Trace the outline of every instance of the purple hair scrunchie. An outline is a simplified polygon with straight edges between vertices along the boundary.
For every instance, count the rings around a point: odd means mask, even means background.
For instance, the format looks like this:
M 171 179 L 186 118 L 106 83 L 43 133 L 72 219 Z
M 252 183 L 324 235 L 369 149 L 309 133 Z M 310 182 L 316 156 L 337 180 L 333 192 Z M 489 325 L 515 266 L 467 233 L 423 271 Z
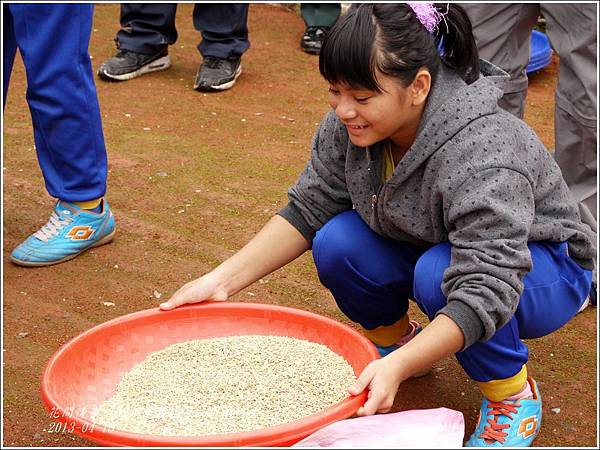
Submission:
M 413 11 L 418 19 L 427 30 L 429 33 L 433 34 L 437 29 L 440 22 L 445 14 L 438 12 L 433 3 L 425 2 L 412 2 L 407 4 Z

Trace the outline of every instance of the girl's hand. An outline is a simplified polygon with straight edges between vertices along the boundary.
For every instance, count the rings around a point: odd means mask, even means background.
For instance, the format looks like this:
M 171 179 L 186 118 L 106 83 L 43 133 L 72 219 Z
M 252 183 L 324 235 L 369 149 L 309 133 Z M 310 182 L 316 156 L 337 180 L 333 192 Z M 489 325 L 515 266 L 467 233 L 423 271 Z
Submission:
M 431 323 L 406 344 L 381 359 L 371 362 L 363 371 L 354 385 L 349 388 L 350 395 L 359 395 L 364 389 L 369 388 L 368 400 L 356 413 L 360 416 L 370 415 L 380 412 L 388 412 L 391 408 L 400 383 L 410 377 L 427 369 L 441 359 L 459 352 L 464 346 L 464 337 L 462 331 L 454 321 L 443 314 L 438 314 Z
M 406 378 L 390 358 L 386 357 L 372 362 L 363 370 L 356 383 L 349 388 L 348 390 L 351 395 L 359 395 L 365 388 L 369 388 L 368 398 L 367 402 L 357 412 L 357 416 L 365 416 L 372 415 L 376 413 L 386 413 L 392 408 L 395 396 L 399 386 Z
M 173 295 L 168 301 L 160 304 L 160 309 L 165 310 L 170 310 L 175 308 L 184 304 L 202 302 L 206 300 L 223 301 L 228 299 L 228 294 L 221 286 L 213 276 L 209 273 L 184 285 L 178 290 Z

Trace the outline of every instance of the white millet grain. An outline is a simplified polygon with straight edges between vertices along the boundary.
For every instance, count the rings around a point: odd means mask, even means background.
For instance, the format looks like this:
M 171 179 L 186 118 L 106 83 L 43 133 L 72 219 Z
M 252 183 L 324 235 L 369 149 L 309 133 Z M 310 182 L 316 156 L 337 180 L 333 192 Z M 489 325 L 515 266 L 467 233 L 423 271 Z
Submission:
M 125 374 L 117 387 L 116 395 L 103 403 L 92 417 L 95 422 L 114 429 L 146 434 L 180 436 L 195 436 L 256 430 L 289 422 L 313 414 L 341 401 L 348 395 L 346 388 L 356 380 L 353 370 L 346 360 L 323 345 L 299 339 L 277 336 L 246 335 L 220 338 L 193 340 L 172 345 L 151 354 Z

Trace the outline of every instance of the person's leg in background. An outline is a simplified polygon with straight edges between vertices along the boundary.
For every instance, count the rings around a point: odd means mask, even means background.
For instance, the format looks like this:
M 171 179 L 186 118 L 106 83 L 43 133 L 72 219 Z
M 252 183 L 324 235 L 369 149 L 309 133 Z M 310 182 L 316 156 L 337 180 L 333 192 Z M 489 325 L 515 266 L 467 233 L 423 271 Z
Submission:
M 102 63 L 98 71 L 100 78 L 109 81 L 125 81 L 152 72 L 169 68 L 171 64 L 168 52 L 168 46 L 176 42 L 178 36 L 175 25 L 177 4 L 149 3 L 121 3 L 120 28 L 115 39 L 118 51 L 113 57 Z
M 14 32 L 14 26 L 12 16 L 8 4 L 2 4 L 3 22 L 3 109 L 6 104 L 7 93 L 17 48 L 16 38 Z
M 241 58 L 250 46 L 247 23 L 249 4 L 222 3 L 218 4 L 197 3 L 194 8 L 193 19 L 195 29 L 201 33 L 203 39 L 197 47 L 203 59 L 196 76 L 194 84 L 194 90 L 209 92 L 226 90 L 232 88 L 242 71 Z
M 88 49 L 92 26 L 93 4 L 9 4 L 4 6 L 5 24 L 13 25 L 4 29 L 5 43 L 9 43 L 9 51 L 4 54 L 4 68 L 11 68 L 15 53 L 11 48 L 18 47 L 24 63 L 27 79 L 27 99 L 31 114 L 37 155 L 48 193 L 58 200 L 48 223 L 18 246 L 11 254 L 11 260 L 16 264 L 28 266 L 43 266 L 65 261 L 92 247 L 111 242 L 115 231 L 115 220 L 104 197 L 106 191 L 107 159 L 99 107 Z M 6 90 L 10 73 L 4 72 L 4 85 Z
M 538 433 L 541 422 L 541 398 L 535 382 L 527 373 L 528 349 L 521 339 L 538 338 L 551 333 L 566 324 L 579 310 L 589 292 L 592 272 L 577 265 L 568 255 L 566 244 L 537 242 L 529 244 L 533 269 L 523 278 L 524 288 L 515 316 L 488 341 L 475 343 L 455 356 L 469 377 L 477 382 L 484 396 L 478 424 L 467 445 L 485 447 L 489 445 L 521 446 L 529 445 Z M 432 247 L 419 258 L 414 271 L 414 295 L 419 307 L 431 319 L 448 303 L 441 289 L 444 273 L 451 262 L 451 244 L 445 243 Z
M 470 4 L 460 4 L 465 10 L 471 21 L 480 57 L 498 66 L 507 72 L 511 76 L 499 105 L 519 118 L 523 118 L 528 81 L 526 71 L 530 56 L 530 36 L 539 14 L 539 4 Z
M 471 20 L 480 56 L 507 71 L 511 77 L 508 87 L 499 103 L 501 107 L 522 119 L 524 115 L 527 81 L 526 68 L 529 62 L 531 32 L 541 13 L 546 20 L 546 31 L 552 46 L 560 58 L 560 63 L 555 112 L 555 147 L 554 156 L 573 195 L 579 203 L 582 220 L 596 232 L 597 171 L 596 160 L 597 133 L 596 128 L 596 5 L 555 5 L 541 4 L 461 4 Z M 589 297 L 591 304 L 596 305 L 596 271 L 594 271 L 594 279 Z
M 597 85 L 597 22 L 596 18 L 597 4 L 559 4 L 543 3 L 541 12 L 546 20 L 546 32 L 553 48 L 558 54 L 560 59 L 558 83 L 555 100 L 555 146 L 554 157 L 561 169 L 564 178 L 579 206 L 582 221 L 597 232 L 597 101 L 596 93 Z M 596 304 L 596 287 L 597 277 L 595 272 L 594 285 L 590 297 L 592 304 Z
M 327 33 L 336 21 L 340 14 L 341 10 L 341 3 L 322 3 L 318 4 L 308 3 L 301 3 L 300 9 L 302 17 L 305 23 L 306 27 L 305 31 L 301 39 L 301 49 L 308 53 L 315 54 L 319 54 L 324 39 Z

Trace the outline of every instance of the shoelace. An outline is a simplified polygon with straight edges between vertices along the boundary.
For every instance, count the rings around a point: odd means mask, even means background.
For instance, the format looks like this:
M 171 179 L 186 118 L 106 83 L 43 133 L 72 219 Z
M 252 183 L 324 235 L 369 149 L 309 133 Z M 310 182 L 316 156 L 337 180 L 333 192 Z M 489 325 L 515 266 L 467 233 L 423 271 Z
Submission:
M 124 49 L 119 49 L 116 55 L 114 56 L 117 58 L 124 58 L 128 55 L 126 54 L 133 53 L 129 51 Z
M 204 60 L 204 65 L 208 68 L 212 69 L 219 68 L 222 66 L 224 66 L 226 62 L 225 59 L 207 56 Z
M 68 217 L 62 218 L 54 211 L 53 211 L 47 223 L 41 227 L 41 229 L 34 233 L 33 236 L 40 240 L 47 243 L 49 239 L 57 235 L 62 228 L 74 219 Z
M 492 415 L 492 418 L 487 418 L 488 425 L 484 426 L 484 430 L 479 437 L 483 439 L 489 444 L 490 444 L 496 441 L 503 444 L 508 433 L 504 432 L 503 430 L 510 427 L 510 423 L 501 424 L 497 423 L 498 416 L 505 416 L 512 420 L 513 418 L 512 414 L 517 413 L 517 410 L 521 405 L 519 401 L 505 401 L 501 402 L 489 402 L 488 407 L 492 409 L 486 415 Z

